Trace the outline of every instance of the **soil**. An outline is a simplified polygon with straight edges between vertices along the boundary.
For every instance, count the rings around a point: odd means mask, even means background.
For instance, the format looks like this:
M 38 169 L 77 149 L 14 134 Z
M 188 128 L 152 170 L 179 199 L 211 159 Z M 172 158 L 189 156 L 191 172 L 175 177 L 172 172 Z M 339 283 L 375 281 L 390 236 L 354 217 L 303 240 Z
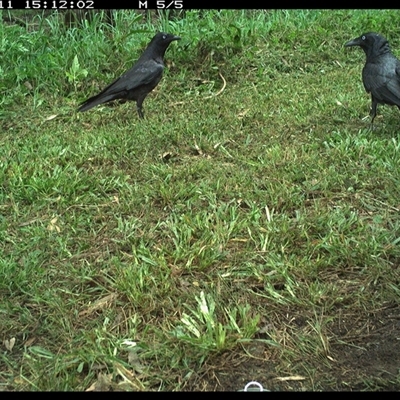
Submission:
M 282 373 L 281 367 L 282 363 L 271 353 L 270 346 L 264 344 L 260 341 L 258 345 L 248 347 L 244 353 L 242 348 L 235 352 L 231 352 L 207 361 L 208 365 L 203 368 L 206 372 L 190 379 L 184 390 L 191 391 L 239 391 L 244 389 L 245 385 L 252 381 L 259 382 L 264 390 L 275 391 L 306 391 L 310 390 L 335 391 L 400 391 L 400 306 L 391 304 L 382 309 L 345 321 L 340 318 L 332 325 L 329 340 L 330 344 L 329 355 L 325 361 L 318 357 L 300 360 Z M 256 385 L 251 385 L 249 389 L 260 390 Z

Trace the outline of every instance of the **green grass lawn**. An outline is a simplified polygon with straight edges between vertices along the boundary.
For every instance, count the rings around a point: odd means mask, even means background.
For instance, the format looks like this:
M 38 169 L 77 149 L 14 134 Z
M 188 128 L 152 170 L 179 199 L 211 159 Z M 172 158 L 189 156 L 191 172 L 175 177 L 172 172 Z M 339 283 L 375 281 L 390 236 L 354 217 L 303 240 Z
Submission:
M 332 374 L 339 362 L 339 345 L 351 345 L 373 325 L 366 325 L 372 315 L 399 304 L 400 210 L 400 114 L 397 108 L 379 106 L 374 131 L 369 126 L 370 99 L 363 87 L 360 74 L 366 58 L 361 49 L 344 49 L 344 43 L 366 31 L 376 31 L 388 37 L 394 53 L 400 58 L 399 10 L 292 10 L 288 11 L 192 10 L 180 15 L 145 16 L 130 10 L 115 12 L 115 27 L 106 26 L 99 18 L 67 30 L 57 14 L 14 20 L 13 13 L 3 12 L 4 23 L 0 23 L 0 91 L 0 390 L 185 390 L 196 388 L 194 380 L 231 354 L 251 358 L 251 345 L 263 345 L 263 360 L 275 364 L 269 380 L 284 376 L 300 376 L 298 389 L 400 389 L 400 371 L 378 381 L 374 375 Z M 182 36 L 182 40 L 171 44 L 166 54 L 167 67 L 162 81 L 144 102 L 145 120 L 138 119 L 135 104 L 101 105 L 85 113 L 76 113 L 77 104 L 96 93 L 131 66 L 158 29 Z M 354 327 L 343 334 L 342 325 L 354 322 Z M 244 386 L 239 379 L 236 386 L 221 389 L 238 390 Z M 276 384 L 276 390 L 292 388 Z M 247 381 L 253 380 L 251 369 Z

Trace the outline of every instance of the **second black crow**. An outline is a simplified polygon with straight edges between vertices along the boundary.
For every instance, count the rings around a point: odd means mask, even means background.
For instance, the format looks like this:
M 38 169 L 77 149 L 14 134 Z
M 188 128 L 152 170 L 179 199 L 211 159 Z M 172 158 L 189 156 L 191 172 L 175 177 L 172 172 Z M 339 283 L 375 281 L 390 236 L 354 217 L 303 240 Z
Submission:
M 359 37 L 345 43 L 345 47 L 354 46 L 358 46 L 362 48 L 366 55 L 366 62 L 362 71 L 362 79 L 365 89 L 371 96 L 371 109 L 370 114 L 372 118 L 371 127 L 377 113 L 377 104 L 396 105 L 400 110 L 400 61 L 393 54 L 387 40 L 382 35 L 373 32 L 369 32 L 363 34 Z
M 166 33 L 160 32 L 154 36 L 141 56 L 131 69 L 105 88 L 98 94 L 90 98 L 81 104 L 77 111 L 86 111 L 100 104 L 119 99 L 130 100 L 136 101 L 137 111 L 140 118 L 144 118 L 142 107 L 143 102 L 146 97 L 157 85 L 161 80 L 164 68 L 164 55 L 170 43 L 176 40 L 180 40 L 181 37 Z

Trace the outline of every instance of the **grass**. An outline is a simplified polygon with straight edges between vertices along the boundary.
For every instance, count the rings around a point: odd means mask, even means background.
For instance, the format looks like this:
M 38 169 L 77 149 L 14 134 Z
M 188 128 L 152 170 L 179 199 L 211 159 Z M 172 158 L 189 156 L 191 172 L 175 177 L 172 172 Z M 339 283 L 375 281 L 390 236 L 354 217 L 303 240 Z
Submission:
M 318 364 L 330 369 L 336 356 L 333 349 L 340 339 L 334 329 L 343 314 L 354 319 L 399 302 L 399 117 L 397 109 L 380 105 L 374 131 L 369 130 L 369 99 L 360 82 L 364 53 L 344 50 L 343 43 L 367 30 L 377 30 L 388 37 L 395 53 L 400 46 L 397 30 L 398 10 L 281 10 L 277 11 L 191 10 L 177 16 L 144 17 L 132 10 L 115 12 L 115 28 L 104 25 L 99 17 L 81 27 L 64 30 L 60 16 L 38 13 L 24 24 L 0 23 L 0 51 L 6 61 L 1 65 L 0 212 L 0 308 L 1 320 L 0 387 L 9 390 L 183 390 L 214 361 L 228 353 L 244 355 L 251 343 L 261 341 L 276 366 L 275 375 L 306 375 L 305 389 L 326 389 L 335 384 L 323 375 Z M 80 115 L 75 106 L 124 72 L 158 29 L 181 35 L 182 40 L 167 50 L 168 68 L 160 85 L 144 102 L 145 120 L 139 120 L 132 103 L 114 107 L 102 106 Z M 370 376 L 358 381 L 358 389 L 383 388 L 388 381 L 398 386 L 399 376 L 386 380 Z M 16 16 L 19 11 L 3 12 L 3 18 Z

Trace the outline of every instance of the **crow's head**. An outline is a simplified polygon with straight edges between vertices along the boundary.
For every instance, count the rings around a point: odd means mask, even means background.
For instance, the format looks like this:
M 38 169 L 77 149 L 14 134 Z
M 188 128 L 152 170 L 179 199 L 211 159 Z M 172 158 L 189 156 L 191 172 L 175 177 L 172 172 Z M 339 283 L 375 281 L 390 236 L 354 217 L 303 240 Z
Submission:
M 162 32 L 160 32 L 156 34 L 154 38 L 159 41 L 162 42 L 167 42 L 169 43 L 175 40 L 180 40 L 181 38 L 181 37 L 166 33 Z
M 150 55 L 155 58 L 161 57 L 162 59 L 169 45 L 173 41 L 182 39 L 180 37 L 170 34 L 162 32 L 158 32 L 152 39 L 148 45 L 143 56 L 146 57 Z
M 372 32 L 368 32 L 361 35 L 361 36 L 349 41 L 345 43 L 345 47 L 357 46 L 361 47 L 364 51 L 367 57 L 367 59 L 375 57 L 390 51 L 390 48 L 388 42 L 385 37 L 377 33 Z
M 160 49 L 167 49 L 169 45 L 172 41 L 178 40 L 182 39 L 179 36 L 175 36 L 175 35 L 162 32 L 158 32 L 152 39 L 148 46 L 152 45 Z

